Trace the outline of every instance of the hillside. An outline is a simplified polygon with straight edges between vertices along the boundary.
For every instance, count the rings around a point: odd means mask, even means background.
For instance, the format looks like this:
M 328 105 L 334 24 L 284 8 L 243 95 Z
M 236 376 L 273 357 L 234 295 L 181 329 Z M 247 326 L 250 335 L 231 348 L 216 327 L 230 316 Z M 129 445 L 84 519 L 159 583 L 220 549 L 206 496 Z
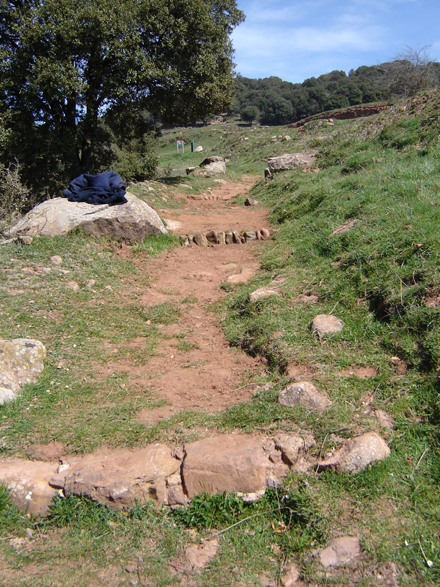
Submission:
M 440 511 L 438 506 L 440 397 L 440 245 L 437 232 L 440 218 L 440 92 L 433 91 L 399 102 L 372 117 L 341 120 L 313 120 L 298 128 L 250 126 L 229 122 L 163 131 L 159 153 L 160 180 L 130 185 L 130 190 L 157 209 L 173 234 L 134 244 L 90 237 L 80 231 L 61 237 L 35 237 L 30 246 L 11 242 L 0 247 L 1 279 L 0 335 L 4 338 L 38 337 L 49 350 L 40 382 L 27 385 L 17 401 L 0 407 L 0 442 L 3 458 L 48 459 L 67 461 L 100 451 L 108 457 L 118 448 L 139 450 L 159 442 L 181 451 L 213 437 L 213 453 L 229 434 L 244 444 L 254 438 L 268 446 L 298 434 L 304 441 L 304 463 L 293 466 L 280 487 L 274 482 L 260 499 L 249 504 L 233 493 L 195 496 L 186 509 L 137 503 L 122 511 L 77 495 L 56 497 L 47 518 L 35 518 L 16 509 L 4 488 L 0 494 L 0 575 L 4 585 L 84 585 L 291 586 L 309 585 L 434 586 L 440 582 Z M 325 464 L 345 445 L 367 433 L 377 433 L 390 448 L 390 456 L 355 473 Z M 271 239 L 205 247 L 180 247 L 177 236 L 210 230 L 253 231 L 269 227 Z M 278 398 L 290 385 L 307 382 L 328 398 L 325 409 L 282 405 Z M 310 168 L 283 171 L 264 180 L 268 158 L 288 153 L 304 153 L 315 158 Z M 188 177 L 184 170 L 212 154 L 228 158 L 226 177 Z M 358 545 L 336 564 L 323 565 L 333 538 L 348 537 Z M 325 314 L 343 321 L 342 331 L 318 337 L 310 325 L 316 316 Z M 263 287 L 273 294 L 253 301 L 249 295 Z M 177 139 L 186 141 L 185 155 L 175 153 Z M 190 140 L 203 147 L 203 153 L 190 153 Z M 54 266 L 52 256 L 62 256 L 62 265 Z
M 289 124 L 320 113 L 362 104 L 368 104 L 383 100 L 394 100 L 440 84 L 440 63 L 423 60 L 417 51 L 409 52 L 410 60 L 399 60 L 374 66 L 362 66 L 347 73 L 337 70 L 315 77 L 309 78 L 301 83 L 290 83 L 275 77 L 260 79 L 251 79 L 238 75 L 236 79 L 236 95 L 231 111 L 238 114 L 246 121 L 259 119 L 262 124 Z

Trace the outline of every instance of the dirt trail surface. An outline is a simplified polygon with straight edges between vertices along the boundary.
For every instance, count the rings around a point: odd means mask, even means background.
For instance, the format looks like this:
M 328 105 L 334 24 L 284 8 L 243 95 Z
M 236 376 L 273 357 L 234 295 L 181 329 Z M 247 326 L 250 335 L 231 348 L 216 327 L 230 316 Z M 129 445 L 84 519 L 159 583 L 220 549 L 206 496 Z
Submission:
M 166 337 L 160 346 L 158 355 L 151 357 L 145 365 L 133 365 L 129 361 L 117 360 L 108 362 L 104 376 L 119 371 L 129 374 L 132 387 L 151 390 L 157 400 L 166 400 L 166 405 L 150 410 L 143 410 L 138 415 L 138 422 L 152 423 L 183 410 L 204 410 L 211 412 L 250 398 L 255 387 L 245 385 L 256 374 L 264 370 L 264 364 L 239 350 L 230 348 L 222 332 L 218 315 L 213 310 L 213 304 L 227 294 L 220 288 L 221 284 L 245 282 L 257 272 L 259 265 L 257 257 L 262 242 L 255 241 L 244 244 L 216 245 L 207 248 L 198 246 L 180 247 L 155 259 L 134 260 L 151 276 L 151 286 L 141 294 L 139 299 L 146 309 L 165 303 L 171 304 L 181 311 L 176 323 L 160 326 L 161 333 Z M 180 211 L 161 210 L 162 216 L 169 220 L 169 229 L 176 234 L 194 233 L 210 229 L 237 230 L 254 230 L 268 227 L 267 214 L 264 209 L 231 204 L 230 200 L 238 194 L 245 195 L 250 184 L 231 184 L 227 183 L 212 191 L 208 199 L 197 199 L 179 194 L 185 201 Z M 133 346 L 142 346 L 144 340 L 140 338 L 132 341 Z

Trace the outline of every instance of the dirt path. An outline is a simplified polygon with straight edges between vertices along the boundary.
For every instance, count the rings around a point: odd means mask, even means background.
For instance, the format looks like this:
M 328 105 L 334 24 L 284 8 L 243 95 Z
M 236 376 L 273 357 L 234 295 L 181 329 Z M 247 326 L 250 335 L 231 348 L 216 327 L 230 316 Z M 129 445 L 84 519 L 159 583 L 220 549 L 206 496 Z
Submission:
M 181 310 L 177 323 L 159 327 L 166 338 L 160 345 L 159 354 L 153 357 L 144 365 L 134 365 L 127 361 L 108 362 L 104 375 L 119 371 L 129 374 L 131 387 L 149 389 L 158 400 L 166 400 L 166 405 L 149 411 L 144 410 L 138 414 L 138 422 L 152 423 L 183 410 L 203 410 L 211 412 L 247 399 L 253 394 L 254 386 L 245 386 L 253 376 L 264 371 L 264 365 L 239 350 L 230 348 L 221 330 L 219 317 L 213 310 L 213 304 L 228 293 L 219 287 L 228 280 L 234 283 L 248 280 L 259 269 L 258 252 L 262 243 L 257 241 L 244 244 L 218 245 L 207 248 L 195 246 L 178 248 L 155 259 L 135 261 L 152 277 L 152 284 L 139 298 L 146 309 L 168 302 Z M 230 204 L 237 194 L 245 195 L 252 182 L 239 184 L 222 184 L 205 197 L 178 195 L 186 200 L 180 210 L 161 210 L 161 215 L 166 218 L 169 229 L 176 234 L 194 233 L 209 230 L 254 230 L 268 227 L 267 212 L 261 208 Z M 143 339 L 131 341 L 133 346 L 142 345 Z

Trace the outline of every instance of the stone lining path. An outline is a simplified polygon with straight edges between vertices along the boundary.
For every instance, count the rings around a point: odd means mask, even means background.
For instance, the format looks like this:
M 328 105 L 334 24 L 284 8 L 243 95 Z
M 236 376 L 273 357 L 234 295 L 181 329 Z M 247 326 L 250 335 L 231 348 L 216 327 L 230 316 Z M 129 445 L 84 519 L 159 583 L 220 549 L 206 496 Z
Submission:
M 387 457 L 390 449 L 376 433 L 370 433 L 344 443 L 332 457 L 320 463 L 308 451 L 316 444 L 313 435 L 299 429 L 294 433 L 273 436 L 232 434 L 211 436 L 177 449 L 163 444 L 153 444 L 140 449 L 101 450 L 80 458 L 39 448 L 32 463 L 17 459 L 2 459 L 0 478 L 12 488 L 16 504 L 34 514 L 45 514 L 56 490 L 66 494 L 84 495 L 113 506 L 123 506 L 152 498 L 158 505 L 184 505 L 200 491 L 242 493 L 246 499 L 258 499 L 268 486 L 277 486 L 290 468 L 305 472 L 325 468 L 357 472 L 372 462 Z M 211 310 L 214 303 L 227 293 L 219 287 L 224 283 L 243 283 L 252 278 L 259 269 L 258 252 L 263 243 L 258 239 L 249 239 L 243 247 L 238 239 L 226 247 L 212 241 L 203 246 L 182 246 L 155 259 L 132 256 L 129 247 L 122 245 L 117 254 L 139 264 L 151 277 L 151 287 L 141 292 L 128 275 L 123 287 L 128 299 L 136 294 L 146 310 L 165 302 L 180 308 L 181 314 L 177 322 L 160 327 L 165 337 L 159 352 L 144 364 L 136 365 L 115 355 L 97 375 L 103 378 L 113 373 L 124 373 L 129 376 L 127 388 L 131 394 L 147 388 L 166 405 L 150 410 L 142 410 L 137 416 L 139 423 L 153 423 L 186 410 L 216 411 L 250 398 L 256 388 L 248 382 L 256 375 L 264 375 L 265 363 L 230 347 L 224 337 L 218 315 Z M 180 210 L 162 210 L 170 230 L 179 235 L 186 235 L 257 230 L 267 238 L 269 229 L 266 211 L 260 207 L 234 204 L 230 201 L 239 194 L 246 197 L 249 184 L 222 184 L 210 192 L 209 199 L 196 199 L 181 195 L 185 200 Z M 299 403 L 322 412 L 332 403 L 309 382 L 289 386 L 280 396 L 280 403 L 287 405 Z M 343 328 L 343 323 L 332 316 L 321 315 L 312 329 L 320 338 L 332 330 L 331 320 L 336 321 L 336 331 Z M 134 347 L 142 347 L 144 340 L 141 336 L 130 343 Z M 187 345 L 185 352 L 178 352 L 182 334 Z M 263 294 L 278 295 L 275 289 Z M 49 463 L 38 460 L 45 456 Z

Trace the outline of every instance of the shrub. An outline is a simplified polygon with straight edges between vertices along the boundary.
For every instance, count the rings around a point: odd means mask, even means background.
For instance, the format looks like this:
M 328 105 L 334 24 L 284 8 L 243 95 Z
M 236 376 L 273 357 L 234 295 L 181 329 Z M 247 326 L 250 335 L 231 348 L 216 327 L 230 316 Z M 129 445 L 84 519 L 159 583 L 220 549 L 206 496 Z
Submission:
M 20 167 L 18 163 L 14 163 L 5 168 L 0 169 L 0 234 L 6 233 L 7 229 L 20 215 L 30 205 L 30 190 L 21 183 L 20 174 Z

